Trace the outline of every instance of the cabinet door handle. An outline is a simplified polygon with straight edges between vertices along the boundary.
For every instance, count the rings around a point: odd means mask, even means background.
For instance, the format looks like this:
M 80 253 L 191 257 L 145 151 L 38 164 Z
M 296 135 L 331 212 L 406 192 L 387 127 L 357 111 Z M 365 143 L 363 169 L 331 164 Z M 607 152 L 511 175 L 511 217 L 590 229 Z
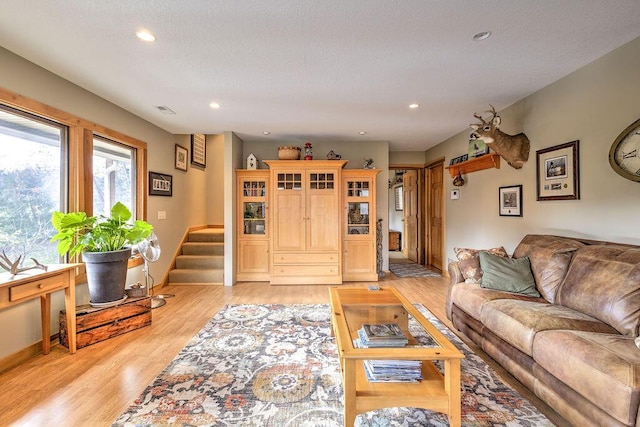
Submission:
M 40 283 L 39 282 L 38 287 L 39 289 L 43 289 L 44 288 L 44 284 Z

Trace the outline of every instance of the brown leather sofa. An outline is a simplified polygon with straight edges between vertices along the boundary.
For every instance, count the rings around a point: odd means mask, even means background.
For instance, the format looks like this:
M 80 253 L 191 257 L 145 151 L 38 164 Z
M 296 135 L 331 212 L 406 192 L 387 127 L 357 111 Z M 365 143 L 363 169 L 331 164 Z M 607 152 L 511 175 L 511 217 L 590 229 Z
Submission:
M 639 335 L 640 319 L 640 246 L 636 246 L 547 235 L 526 235 L 515 250 L 512 258 L 529 257 L 535 283 L 541 298 L 483 288 L 480 284 L 465 283 L 458 262 L 449 263 L 448 269 L 451 280 L 447 305 L 447 315 L 454 325 L 521 382 L 571 424 L 577 426 L 640 426 L 640 350 L 633 341 Z

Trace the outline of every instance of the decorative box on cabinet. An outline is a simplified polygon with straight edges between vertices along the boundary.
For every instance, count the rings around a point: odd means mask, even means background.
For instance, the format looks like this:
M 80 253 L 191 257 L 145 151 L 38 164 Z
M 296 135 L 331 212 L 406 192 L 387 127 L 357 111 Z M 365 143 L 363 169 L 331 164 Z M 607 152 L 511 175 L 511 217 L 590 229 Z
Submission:
M 82 348 L 131 331 L 150 325 L 152 320 L 150 296 L 142 298 L 133 298 L 113 307 L 101 308 L 84 305 L 76 307 L 76 332 L 77 348 Z M 66 311 L 62 310 L 59 317 L 60 327 L 60 343 L 67 348 L 69 344 Z
M 342 172 L 343 189 L 343 281 L 378 281 L 376 258 L 376 177 L 380 170 L 349 169 Z
M 340 213 L 340 193 L 341 173 L 346 161 L 304 161 L 270 160 L 265 162 L 270 166 L 271 206 L 272 232 L 271 239 L 272 259 L 270 284 L 342 284 Z
M 237 210 L 238 214 L 237 247 L 237 281 L 268 281 L 270 276 L 269 259 L 269 238 L 270 234 L 268 213 L 269 177 L 269 170 L 236 170 L 238 197 L 238 203 Z

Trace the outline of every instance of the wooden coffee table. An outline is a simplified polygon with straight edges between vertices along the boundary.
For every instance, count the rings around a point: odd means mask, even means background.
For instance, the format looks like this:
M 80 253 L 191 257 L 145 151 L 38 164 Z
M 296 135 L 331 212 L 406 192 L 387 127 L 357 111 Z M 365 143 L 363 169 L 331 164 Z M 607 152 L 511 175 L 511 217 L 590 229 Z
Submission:
M 369 290 L 365 287 L 330 287 L 331 311 L 331 328 L 336 340 L 343 377 L 344 399 L 344 422 L 347 427 L 353 426 L 357 414 L 386 407 L 419 407 L 447 414 L 451 426 L 461 426 L 460 360 L 465 356 L 403 296 L 393 287 L 382 287 L 378 290 Z M 364 371 L 363 361 L 375 359 L 422 360 L 423 381 L 414 383 L 369 382 Z M 397 323 L 408 337 L 409 341 L 408 347 L 388 348 L 354 348 L 353 339 L 357 337 L 357 332 L 364 323 Z M 416 340 L 408 331 L 408 323 L 409 313 L 433 339 L 433 345 L 419 346 Z M 433 360 L 443 360 L 444 375 L 432 364 Z

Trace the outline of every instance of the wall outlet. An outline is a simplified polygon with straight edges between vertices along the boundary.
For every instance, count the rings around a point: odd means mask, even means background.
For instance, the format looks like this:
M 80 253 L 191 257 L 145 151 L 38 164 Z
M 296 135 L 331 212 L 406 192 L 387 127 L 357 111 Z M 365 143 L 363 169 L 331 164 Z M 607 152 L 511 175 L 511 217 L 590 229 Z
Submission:
M 157 219 L 159 220 L 163 220 L 166 219 L 166 211 L 158 211 Z

